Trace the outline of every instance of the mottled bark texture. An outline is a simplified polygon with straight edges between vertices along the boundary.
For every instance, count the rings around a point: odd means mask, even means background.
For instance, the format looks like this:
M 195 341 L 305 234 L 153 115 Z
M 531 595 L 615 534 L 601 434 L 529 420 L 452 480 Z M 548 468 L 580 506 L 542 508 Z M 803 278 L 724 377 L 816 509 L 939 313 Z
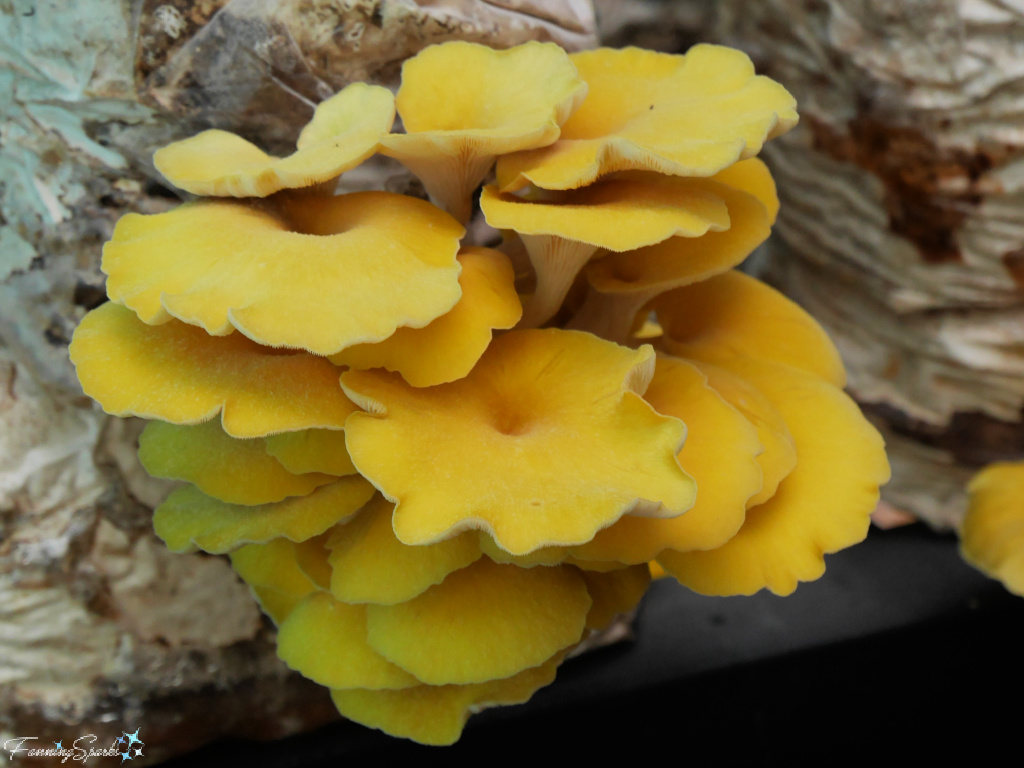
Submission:
M 321 99 L 357 79 L 395 86 L 402 60 L 428 44 L 461 38 L 504 48 L 530 39 L 553 40 L 572 50 L 594 44 L 593 13 L 588 0 L 311 0 L 303 3 L 280 0 L 0 0 L 0 573 L 0 738 L 35 735 L 43 745 L 93 732 L 104 746 L 123 729 L 141 728 L 149 758 L 166 757 L 228 732 L 272 738 L 336 717 L 324 690 L 293 675 L 276 659 L 266 623 L 224 560 L 203 555 L 171 555 L 151 533 L 150 513 L 168 489 L 143 473 L 133 454 L 139 424 L 106 418 L 81 392 L 67 357 L 67 343 L 82 314 L 105 299 L 99 253 L 117 218 L 127 211 L 158 212 L 178 203 L 150 166 L 155 147 L 210 126 L 236 131 L 274 151 L 288 147 Z M 351 174 L 350 183 L 406 187 L 410 179 L 394 166 L 372 165 Z
M 767 146 L 764 155 L 776 176 L 782 205 L 776 232 L 759 268 L 763 276 L 809 308 L 837 341 L 850 372 L 850 390 L 885 433 L 893 465 L 894 479 L 882 493 L 887 501 L 940 527 L 955 526 L 965 510 L 965 482 L 978 466 L 996 459 L 1024 457 L 1024 295 L 1024 57 L 1024 3 L 995 0 L 768 0 L 756 3 L 688 2 L 632 4 L 633 28 L 648 27 L 683 41 L 697 37 L 746 49 L 762 72 L 784 83 L 797 97 L 802 118 L 799 128 Z M 604 25 L 614 21 L 612 13 L 598 16 Z

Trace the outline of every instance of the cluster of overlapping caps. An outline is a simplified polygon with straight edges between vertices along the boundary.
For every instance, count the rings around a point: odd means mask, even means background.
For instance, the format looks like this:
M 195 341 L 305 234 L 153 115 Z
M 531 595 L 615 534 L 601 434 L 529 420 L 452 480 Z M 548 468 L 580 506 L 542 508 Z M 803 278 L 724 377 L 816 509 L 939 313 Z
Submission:
M 141 461 L 153 475 L 189 481 L 155 511 L 155 529 L 171 549 L 226 553 L 278 628 L 278 653 L 289 666 L 330 689 L 341 713 L 361 723 L 428 743 L 452 743 L 474 709 L 528 699 L 581 641 L 635 607 L 659 568 L 702 594 L 748 594 L 766 588 L 782 595 L 824 572 L 823 555 L 862 540 L 888 468 L 880 438 L 842 391 L 845 371 L 831 342 L 810 317 L 775 291 L 733 269 L 767 236 L 778 206 L 773 181 L 756 153 L 797 120 L 792 97 L 733 49 L 699 45 L 684 55 L 603 49 L 568 55 L 552 44 L 532 43 L 501 52 L 463 42 L 430 47 L 405 64 L 399 92 L 357 83 L 319 105 L 290 157 L 274 158 L 235 135 L 211 130 L 158 151 L 155 165 L 172 184 L 202 197 L 161 215 L 125 215 L 103 253 L 110 302 L 84 317 L 70 350 L 84 389 L 110 413 L 153 419 L 140 438 Z M 434 203 L 377 190 L 334 196 L 337 176 L 377 152 L 399 159 L 420 178 Z M 505 238 L 501 250 L 475 246 L 465 238 L 478 187 L 489 178 L 478 198 L 483 218 Z M 396 106 L 405 132 L 391 132 Z

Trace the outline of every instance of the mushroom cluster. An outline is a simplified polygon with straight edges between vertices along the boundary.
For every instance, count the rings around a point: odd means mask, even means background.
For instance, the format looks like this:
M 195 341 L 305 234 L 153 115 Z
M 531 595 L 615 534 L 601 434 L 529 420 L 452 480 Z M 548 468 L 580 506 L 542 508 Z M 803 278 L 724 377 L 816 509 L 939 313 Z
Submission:
M 862 540 L 888 470 L 880 437 L 842 390 L 845 374 L 836 350 L 815 321 L 777 292 L 734 269 L 769 233 L 778 205 L 771 176 L 756 156 L 764 142 L 796 123 L 793 98 L 736 50 L 700 44 L 684 55 L 603 49 L 569 55 L 553 44 L 530 43 L 504 51 L 458 42 L 429 47 L 405 63 L 398 93 L 357 83 L 319 105 L 291 157 L 275 158 L 229 132 L 209 131 L 157 151 L 155 165 L 173 185 L 201 197 L 163 214 L 124 216 L 103 253 L 109 301 L 84 317 L 70 349 L 83 389 L 111 414 L 151 419 L 140 439 L 140 460 L 152 475 L 185 481 L 155 512 L 155 530 L 172 550 L 225 553 L 278 629 L 278 654 L 292 668 L 328 688 L 343 716 L 389 733 L 436 745 L 456 741 L 471 711 L 528 699 L 579 644 L 637 606 L 655 571 L 704 594 L 787 593 L 824 572 L 824 555 Z M 421 180 L 431 201 L 376 190 L 334 195 L 337 177 L 377 151 L 398 160 Z M 396 106 L 405 132 L 391 132 Z

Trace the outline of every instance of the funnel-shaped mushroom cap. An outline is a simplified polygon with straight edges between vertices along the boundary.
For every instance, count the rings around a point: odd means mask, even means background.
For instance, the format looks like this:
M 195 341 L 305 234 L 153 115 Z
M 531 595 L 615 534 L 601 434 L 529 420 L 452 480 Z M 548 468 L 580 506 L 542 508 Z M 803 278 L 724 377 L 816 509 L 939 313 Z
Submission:
M 377 495 L 355 519 L 337 528 L 330 534 L 327 545 L 332 573 L 329 587 L 337 599 L 350 603 L 394 604 L 410 600 L 446 578 L 451 573 L 475 562 L 482 554 L 475 532 L 469 531 L 436 544 L 416 546 L 403 545 L 395 536 L 391 523 L 394 505 Z
M 502 51 L 471 43 L 458 41 L 428 47 L 404 63 L 396 102 L 406 133 L 382 137 L 382 152 L 400 160 L 422 180 L 431 197 L 463 222 L 468 218 L 471 195 L 499 155 L 523 149 L 546 146 L 559 137 L 559 127 L 579 105 L 587 90 L 565 52 L 553 43 L 531 42 Z
M 69 351 L 85 393 L 99 402 L 106 412 L 120 416 L 137 416 L 180 424 L 194 424 L 206 421 L 221 413 L 223 429 L 232 437 L 259 437 L 274 433 L 315 427 L 340 429 L 355 408 L 338 387 L 338 369 L 325 360 L 306 353 L 281 354 L 264 348 L 238 334 L 223 338 L 210 337 L 200 329 L 174 321 L 160 326 L 147 326 L 125 307 L 107 303 L 88 313 L 76 329 Z
M 761 471 L 755 459 L 762 449 L 754 426 L 709 386 L 704 375 L 693 365 L 678 359 L 659 356 L 654 377 L 644 397 L 660 413 L 681 419 L 687 426 L 687 439 L 678 456 L 679 463 L 695 480 L 698 490 L 694 506 L 684 514 L 672 519 L 652 519 L 627 515 L 610 527 L 598 532 L 592 541 L 571 549 L 574 556 L 591 560 L 611 560 L 636 564 L 650 562 L 665 548 L 683 551 L 714 548 L 728 541 L 743 524 L 747 500 L 762 487 Z
M 359 476 L 350 476 L 321 487 L 306 496 L 290 498 L 280 502 L 253 506 L 234 505 L 216 500 L 189 486 L 176 490 L 154 511 L 154 530 L 172 551 L 188 551 L 198 548 L 211 553 L 225 553 L 245 544 L 266 542 L 282 536 L 298 543 L 323 533 L 333 525 L 354 515 L 373 495 L 373 487 Z
M 365 606 L 347 604 L 336 600 L 327 593 L 317 592 L 306 597 L 279 627 L 278 638 L 278 656 L 289 666 L 319 684 L 336 688 L 398 689 L 419 685 L 421 681 L 387 660 L 367 642 L 367 612 Z
M 788 366 L 746 358 L 730 360 L 728 369 L 746 378 L 765 394 L 785 419 L 795 442 L 798 460 L 794 469 L 780 484 L 775 495 L 762 505 L 750 509 L 741 530 L 728 542 L 715 550 L 680 553 L 665 551 L 657 559 L 669 574 L 699 593 L 717 595 L 751 594 L 765 587 L 778 595 L 789 595 L 800 581 L 816 580 L 825 570 L 823 554 L 837 551 L 864 539 L 879 496 L 879 486 L 890 478 L 882 437 L 865 419 L 854 402 L 838 388 L 807 372 Z
M 1024 596 L 1024 463 L 998 463 L 985 468 L 972 479 L 969 485 L 970 505 L 961 527 L 961 554 L 968 562 L 988 575 L 1001 581 L 1007 589 L 1015 594 Z
M 644 397 L 662 413 L 678 416 L 688 425 L 688 439 L 679 455 L 680 464 L 695 477 L 699 490 L 694 507 L 678 518 L 655 520 L 626 515 L 612 526 L 597 533 L 592 541 L 575 547 L 545 547 L 523 556 L 513 556 L 499 549 L 490 537 L 481 533 L 480 546 L 491 559 L 527 567 L 568 563 L 587 570 L 619 567 L 619 563 L 648 561 L 666 548 L 689 550 L 710 542 L 744 520 L 743 512 L 732 506 L 730 515 L 720 513 L 730 496 L 740 497 L 759 482 L 761 488 L 745 501 L 747 510 L 773 497 L 781 481 L 791 472 L 797 460 L 794 442 L 784 419 L 762 392 L 741 377 L 716 366 L 697 360 L 685 361 L 659 356 L 655 378 Z M 724 474 L 717 460 L 729 455 L 741 465 Z M 759 473 L 748 463 L 753 452 Z M 756 442 L 750 443 L 750 427 L 756 431 Z M 722 400 L 736 411 L 730 414 Z M 693 367 L 700 375 L 687 373 Z
M 413 389 L 392 373 L 348 371 L 342 377 L 342 386 L 367 413 L 354 413 L 346 423 L 347 447 L 358 470 L 395 502 L 394 531 L 407 544 L 429 544 L 470 528 L 490 532 L 502 548 L 519 555 L 549 544 L 582 543 L 629 511 L 665 516 L 679 514 L 693 504 L 694 485 L 674 458 L 686 433 L 682 422 L 657 414 L 641 397 L 653 373 L 654 355 L 649 345 L 633 351 L 582 333 L 552 329 L 509 332 L 494 341 L 467 378 L 433 388 Z
M 332 197 L 280 201 L 281 210 L 234 201 L 206 200 L 188 203 L 166 213 L 149 216 L 128 214 L 117 223 L 112 240 L 105 245 L 102 265 L 110 298 L 133 309 L 145 323 L 160 324 L 174 317 L 219 336 L 237 330 L 263 345 L 307 349 L 318 354 L 333 354 L 350 345 L 383 340 L 401 326 L 421 327 L 450 310 L 459 299 L 457 251 L 464 229 L 443 212 L 423 200 L 382 192 L 364 192 Z
M 510 565 L 499 565 L 485 558 L 451 575 L 413 600 L 396 605 L 367 605 L 367 640 L 378 653 L 430 685 L 475 683 L 504 678 L 540 664 L 581 639 L 591 602 L 586 585 L 576 569 L 568 566 L 525 569 Z
M 346 718 L 397 737 L 408 738 L 423 744 L 438 746 L 450 745 L 458 741 L 469 715 L 491 706 L 524 703 L 539 689 L 551 683 L 563 656 L 559 654 L 539 666 L 524 670 L 508 678 L 473 684 L 436 686 L 424 685 L 397 690 L 375 690 L 361 689 L 331 690 L 332 698 L 340 713 Z
M 297 151 L 285 159 L 269 156 L 253 144 L 234 134 L 220 130 L 209 130 L 158 150 L 153 159 L 155 167 L 173 185 L 196 195 L 246 197 L 264 197 L 283 189 L 308 187 L 334 178 L 364 161 L 376 151 L 380 138 L 388 133 L 394 120 L 394 100 L 389 89 L 355 82 L 317 106 L 311 121 L 300 134 Z
M 737 271 L 730 271 L 707 280 L 662 294 L 651 305 L 664 332 L 660 345 L 673 354 L 716 362 L 735 356 L 743 356 L 787 364 L 818 376 L 839 388 L 845 385 L 846 377 L 842 361 L 834 345 L 820 325 L 804 310 L 782 294 L 754 278 Z
M 462 268 L 458 281 L 463 294 L 455 307 L 423 328 L 399 328 L 391 337 L 375 344 L 360 344 L 348 348 L 330 358 L 332 362 L 360 370 L 379 367 L 400 373 L 407 382 L 416 387 L 432 386 L 456 380 L 467 375 L 491 341 L 493 329 L 510 329 L 522 316 L 522 307 L 514 287 L 514 274 L 508 257 L 496 250 L 478 247 L 466 247 L 459 253 L 458 260 Z
M 139 437 L 139 460 L 151 476 L 189 481 L 205 493 L 217 499 L 234 504 L 255 505 L 280 501 L 288 497 L 307 495 L 318 487 L 334 481 L 336 477 L 321 473 L 294 474 L 268 454 L 263 439 L 241 440 L 228 436 L 216 420 L 190 426 L 151 421 Z
M 345 447 L 345 437 L 343 431 L 324 429 L 309 429 L 271 435 L 266 438 L 266 451 L 285 467 L 288 471 L 296 474 L 311 473 L 321 473 L 337 476 L 345 476 L 357 473 Z
M 562 127 L 560 139 L 548 147 L 524 151 L 502 157 L 497 166 L 498 185 L 505 191 L 514 191 L 531 183 L 544 189 L 567 189 L 583 186 L 610 172 L 633 169 L 649 170 L 668 175 L 708 177 L 740 160 L 756 156 L 767 139 L 781 134 L 797 123 L 794 99 L 780 84 L 756 74 L 747 55 L 737 50 L 713 45 L 696 45 L 684 55 L 665 54 L 633 48 L 618 50 L 604 48 L 577 53 L 570 57 L 590 89 L 582 105 Z

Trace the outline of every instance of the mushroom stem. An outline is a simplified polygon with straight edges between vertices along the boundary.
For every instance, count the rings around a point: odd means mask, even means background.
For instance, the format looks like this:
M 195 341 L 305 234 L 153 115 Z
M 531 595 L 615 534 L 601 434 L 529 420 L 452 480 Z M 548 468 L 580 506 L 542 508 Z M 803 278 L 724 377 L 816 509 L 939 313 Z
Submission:
M 473 209 L 473 193 L 481 184 L 495 162 L 495 155 L 482 154 L 467 140 L 444 143 L 431 141 L 414 135 L 399 135 L 384 146 L 383 153 L 396 158 L 421 180 L 432 202 L 447 212 L 464 225 L 468 223 Z M 403 142 L 394 139 L 409 139 Z
M 550 319 L 558 310 L 579 272 L 598 250 L 597 246 L 556 236 L 519 234 L 528 253 L 536 275 L 536 289 L 524 304 L 524 315 L 518 327 L 523 328 L 538 327 Z
M 637 317 L 646 303 L 660 292 L 650 289 L 624 293 L 603 293 L 589 285 L 587 295 L 582 305 L 566 326 L 568 329 L 588 331 L 607 340 L 628 346 L 637 346 L 641 341 L 633 337 Z

